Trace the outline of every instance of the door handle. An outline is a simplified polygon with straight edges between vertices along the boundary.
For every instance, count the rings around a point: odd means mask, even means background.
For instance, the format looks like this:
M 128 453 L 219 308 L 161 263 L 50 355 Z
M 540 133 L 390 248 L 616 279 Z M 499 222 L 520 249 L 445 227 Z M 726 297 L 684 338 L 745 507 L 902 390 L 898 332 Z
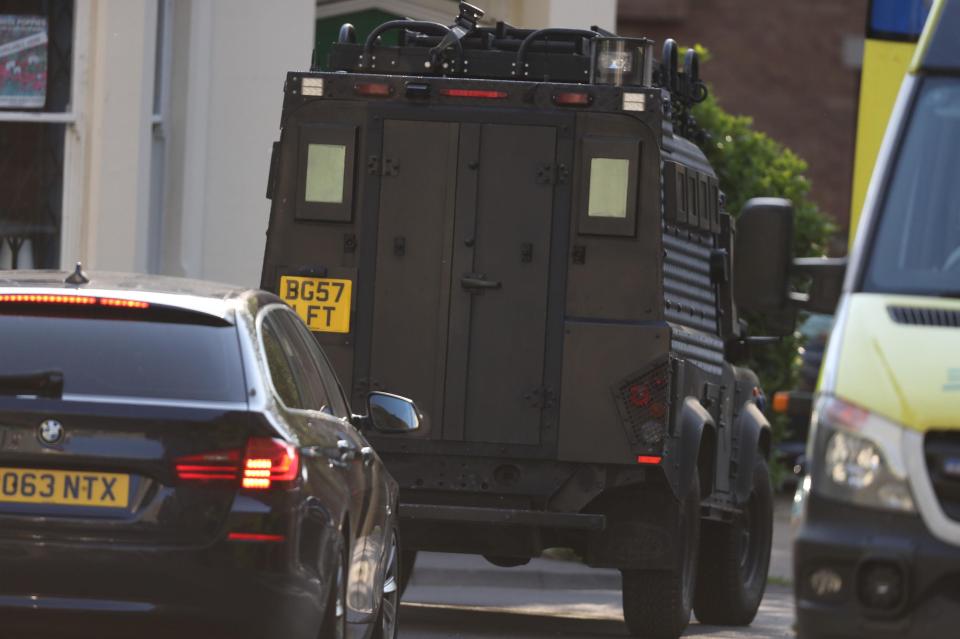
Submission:
M 304 454 L 309 457 L 326 457 L 332 466 L 344 467 L 350 462 L 356 459 L 358 454 L 362 455 L 362 451 L 358 451 L 358 449 L 347 440 L 342 439 L 337 441 L 336 447 L 311 447 L 303 450 Z
M 337 450 L 339 454 L 339 461 L 344 463 L 352 461 L 356 459 L 359 452 L 357 448 L 348 441 L 342 439 L 337 441 Z
M 482 290 L 485 289 L 497 289 L 501 288 L 502 284 L 500 281 L 489 280 L 485 279 L 485 274 L 471 274 L 464 275 L 461 279 L 461 284 L 464 289 Z

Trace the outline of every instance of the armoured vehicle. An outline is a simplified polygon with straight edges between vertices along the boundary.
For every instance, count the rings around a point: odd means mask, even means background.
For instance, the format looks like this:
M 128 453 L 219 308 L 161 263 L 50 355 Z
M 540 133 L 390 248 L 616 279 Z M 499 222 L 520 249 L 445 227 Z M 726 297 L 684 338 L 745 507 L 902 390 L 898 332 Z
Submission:
M 272 202 L 261 287 L 279 293 L 309 325 L 357 402 L 373 389 L 388 388 L 415 400 L 422 415 L 422 430 L 411 434 L 370 433 L 370 440 L 400 485 L 401 538 L 408 564 L 417 549 L 481 554 L 499 566 L 521 565 L 548 547 L 572 547 L 588 565 L 622 570 L 625 621 L 637 636 L 674 637 L 682 633 L 693 609 L 704 623 L 745 624 L 753 620 L 765 586 L 771 540 L 772 500 L 767 465 L 772 440 L 755 374 L 730 362 L 748 341 L 734 296 L 734 283 L 750 278 L 738 295 L 741 308 L 770 306 L 792 331 L 785 299 L 792 212 L 782 201 L 756 200 L 741 214 L 739 234 L 726 210 L 716 173 L 693 140 L 701 138 L 689 110 L 706 92 L 693 50 L 680 57 L 676 43 L 666 41 L 657 61 L 652 40 L 623 38 L 597 28 L 525 30 L 507 25 L 477 26 L 483 12 L 464 3 L 453 26 L 411 20 L 387 21 L 360 43 L 351 25 L 344 25 L 326 63 L 286 77 L 280 141 L 274 145 L 267 192 Z

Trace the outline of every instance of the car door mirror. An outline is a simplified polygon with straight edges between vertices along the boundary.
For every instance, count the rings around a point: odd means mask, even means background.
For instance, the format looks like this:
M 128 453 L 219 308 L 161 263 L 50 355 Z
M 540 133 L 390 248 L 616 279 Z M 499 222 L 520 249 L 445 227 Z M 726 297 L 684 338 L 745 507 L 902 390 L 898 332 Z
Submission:
M 419 430 L 421 423 L 420 413 L 414 403 L 409 399 L 396 395 L 380 392 L 371 392 L 368 396 L 368 406 L 369 424 L 374 430 L 384 433 L 405 433 Z

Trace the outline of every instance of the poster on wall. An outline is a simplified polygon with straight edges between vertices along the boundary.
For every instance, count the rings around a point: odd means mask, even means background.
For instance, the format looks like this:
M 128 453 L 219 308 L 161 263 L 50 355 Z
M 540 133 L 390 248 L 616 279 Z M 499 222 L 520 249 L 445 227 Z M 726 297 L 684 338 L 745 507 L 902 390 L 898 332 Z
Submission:
M 0 15 L 0 108 L 43 108 L 46 98 L 47 72 L 47 53 L 48 33 L 46 17 L 18 15 Z

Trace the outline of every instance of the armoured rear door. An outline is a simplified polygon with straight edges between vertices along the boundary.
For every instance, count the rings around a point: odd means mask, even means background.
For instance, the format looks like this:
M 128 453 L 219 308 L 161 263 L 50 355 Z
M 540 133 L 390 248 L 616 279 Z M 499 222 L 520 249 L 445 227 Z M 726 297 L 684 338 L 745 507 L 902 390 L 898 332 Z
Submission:
M 550 252 L 553 225 L 554 187 L 557 176 L 557 128 L 548 126 L 388 120 L 384 123 L 370 371 L 371 384 L 413 398 L 424 413 L 429 438 L 444 440 L 538 445 L 541 441 L 542 410 L 549 399 L 544 379 Z
M 485 124 L 464 126 L 462 155 L 471 174 L 460 180 L 454 250 L 444 432 L 445 439 L 535 445 L 540 443 L 542 410 L 549 398 L 544 379 L 544 369 L 550 253 L 556 162 L 556 131 L 555 127 Z

